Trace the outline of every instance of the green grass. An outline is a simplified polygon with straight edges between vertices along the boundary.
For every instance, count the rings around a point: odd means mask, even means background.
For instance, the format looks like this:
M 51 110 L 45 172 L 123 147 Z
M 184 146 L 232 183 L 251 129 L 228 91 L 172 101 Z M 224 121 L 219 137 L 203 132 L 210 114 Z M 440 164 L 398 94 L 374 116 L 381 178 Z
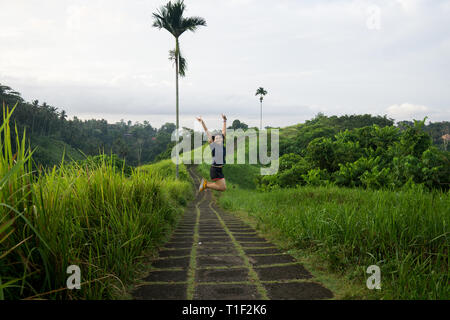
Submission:
M 368 276 L 365 271 L 368 266 L 374 264 L 380 266 L 382 278 L 382 291 L 367 293 L 370 297 L 389 299 L 449 299 L 449 260 L 448 253 L 449 243 L 450 195 L 441 193 L 426 193 L 419 190 L 411 190 L 402 192 L 372 191 L 331 187 L 302 187 L 294 189 L 280 189 L 265 193 L 239 188 L 229 188 L 219 199 L 219 203 L 226 209 L 234 211 L 243 211 L 256 220 L 263 231 L 277 233 L 295 249 L 312 249 L 326 260 L 331 271 L 349 275 L 364 287 Z
M 17 153 L 13 155 L 9 124 L 6 120 L 1 127 L 0 186 L 0 299 L 42 298 L 47 299 L 108 299 L 126 296 L 126 286 L 134 280 L 140 264 L 144 262 L 146 254 L 153 252 L 163 242 L 183 211 L 182 207 L 192 195 L 191 182 L 182 164 L 180 180 L 174 180 L 174 164 L 169 160 L 135 170 L 128 176 L 105 161 L 96 166 L 66 165 L 51 170 L 32 173 L 31 155 L 25 144 L 25 139 L 14 141 Z M 81 290 L 70 290 L 66 289 L 67 267 L 74 264 L 81 268 Z
M 84 158 L 83 154 L 72 147 L 68 144 L 60 140 L 53 138 L 49 137 L 37 136 L 32 139 L 31 144 L 32 149 L 35 149 L 33 156 L 33 160 L 37 163 L 45 163 L 47 167 L 51 167 L 55 165 L 59 165 L 63 157 L 67 160 L 83 160 Z

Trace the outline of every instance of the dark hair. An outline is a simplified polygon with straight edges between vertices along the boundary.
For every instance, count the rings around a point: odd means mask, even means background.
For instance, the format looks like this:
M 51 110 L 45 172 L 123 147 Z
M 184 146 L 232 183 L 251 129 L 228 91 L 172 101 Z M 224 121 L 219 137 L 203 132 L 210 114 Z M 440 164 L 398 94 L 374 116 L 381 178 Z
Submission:
M 221 135 L 224 141 L 225 138 L 223 134 L 214 134 L 216 135 L 212 135 L 212 141 L 215 141 L 215 136 Z

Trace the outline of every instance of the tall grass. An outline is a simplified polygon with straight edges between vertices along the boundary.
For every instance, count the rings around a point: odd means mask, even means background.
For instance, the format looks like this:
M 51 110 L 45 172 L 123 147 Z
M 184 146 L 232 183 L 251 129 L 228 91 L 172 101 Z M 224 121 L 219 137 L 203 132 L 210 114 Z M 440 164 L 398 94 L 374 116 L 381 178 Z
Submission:
M 13 154 L 8 119 L 12 113 L 6 110 L 4 123 L 1 128 L 0 191 L 0 299 L 34 298 L 55 299 L 106 299 L 123 296 L 126 285 L 135 275 L 136 267 L 144 252 L 151 251 L 162 242 L 182 211 L 181 207 L 192 195 L 191 185 L 188 179 L 176 181 L 173 177 L 148 173 L 144 170 L 134 170 L 129 177 L 115 167 L 112 161 L 103 161 L 95 166 L 84 166 L 80 164 L 65 165 L 48 171 L 31 172 L 31 151 L 25 147 L 25 136 L 15 141 L 17 153 Z M 81 268 L 81 290 L 70 290 L 66 289 L 67 267 L 73 264 Z
M 382 290 L 374 295 L 367 295 L 387 299 L 450 299 L 449 246 L 450 193 L 428 193 L 419 188 L 396 192 L 382 191 L 373 191 L 332 187 L 300 187 L 295 189 L 280 189 L 264 193 L 240 188 L 228 188 L 219 201 L 224 208 L 236 211 L 244 211 L 258 221 L 258 225 L 266 231 L 280 234 L 292 247 L 312 249 L 324 257 L 335 271 L 351 274 L 365 287 L 367 275 L 364 270 L 370 265 L 378 265 L 381 269 Z

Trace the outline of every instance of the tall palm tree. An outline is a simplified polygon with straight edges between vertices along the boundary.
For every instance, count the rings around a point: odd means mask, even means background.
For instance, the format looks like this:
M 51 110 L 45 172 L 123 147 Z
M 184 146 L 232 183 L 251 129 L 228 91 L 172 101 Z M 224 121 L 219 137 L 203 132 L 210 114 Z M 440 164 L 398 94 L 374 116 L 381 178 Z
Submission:
M 259 95 L 260 97 L 260 130 L 262 130 L 262 104 L 263 98 L 267 93 L 267 92 L 263 87 L 259 87 L 256 92 L 255 96 Z
M 176 130 L 177 148 L 178 148 L 179 122 L 179 94 L 178 75 L 184 77 L 187 65 L 185 58 L 181 56 L 179 42 L 179 38 L 186 30 L 194 32 L 200 26 L 206 26 L 206 21 L 200 17 L 193 17 L 185 18 L 183 15 L 185 8 L 184 0 L 178 0 L 173 3 L 170 1 L 159 9 L 156 13 L 153 13 L 153 27 L 160 29 L 164 28 L 172 34 L 175 38 L 175 49 L 169 51 L 169 59 L 174 60 L 176 69 Z M 178 149 L 177 149 L 176 154 L 177 158 L 176 162 L 176 176 L 178 180 L 178 166 L 179 160 Z

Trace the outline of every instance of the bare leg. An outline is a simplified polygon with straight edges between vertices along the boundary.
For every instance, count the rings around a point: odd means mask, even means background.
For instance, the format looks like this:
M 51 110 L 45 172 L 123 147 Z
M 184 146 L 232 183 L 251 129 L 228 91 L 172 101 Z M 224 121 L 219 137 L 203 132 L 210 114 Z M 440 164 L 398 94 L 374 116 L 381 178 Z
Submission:
M 226 186 L 225 179 L 221 179 L 214 182 L 208 182 L 207 184 L 207 188 L 213 189 L 219 191 L 224 191 L 226 190 Z

